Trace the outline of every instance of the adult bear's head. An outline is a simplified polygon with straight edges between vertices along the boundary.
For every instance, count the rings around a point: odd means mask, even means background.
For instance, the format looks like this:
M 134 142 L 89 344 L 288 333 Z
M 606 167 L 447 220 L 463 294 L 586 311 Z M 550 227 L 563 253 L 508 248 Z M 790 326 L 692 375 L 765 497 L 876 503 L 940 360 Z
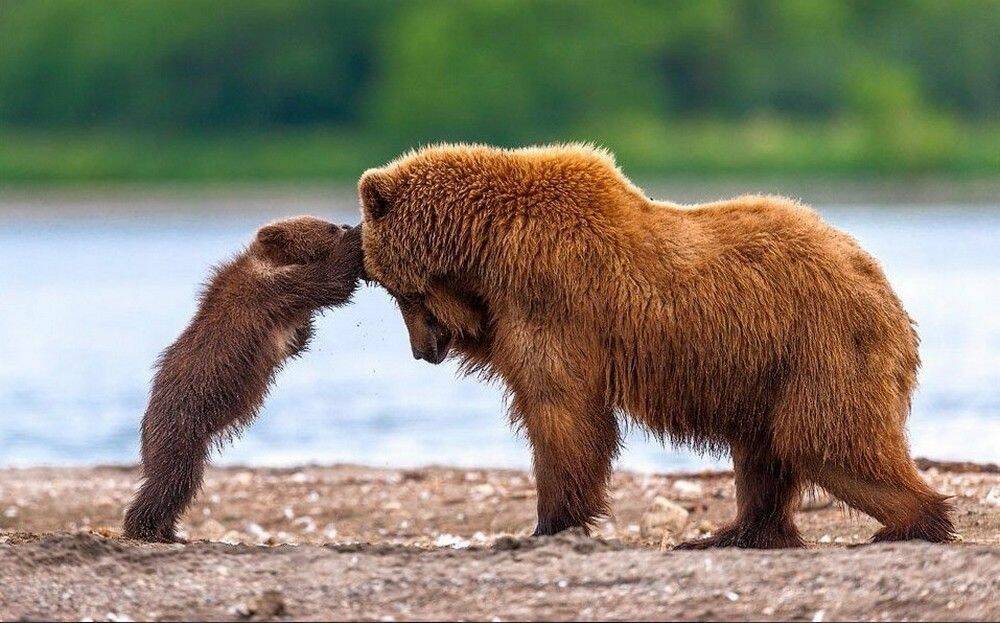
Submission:
M 487 236 L 498 231 L 500 224 L 493 220 L 498 214 L 494 206 L 488 205 L 492 189 L 496 183 L 496 164 L 485 162 L 492 152 L 488 149 L 459 146 L 440 146 L 409 153 L 382 167 L 365 171 L 359 182 L 359 196 L 362 207 L 363 235 L 366 268 L 370 277 L 394 293 L 411 294 L 427 293 L 435 280 L 450 279 L 460 275 L 468 277 L 483 266 L 481 260 L 488 243 Z
M 396 297 L 410 326 L 415 318 L 427 318 L 420 331 L 409 330 L 415 354 L 431 361 L 439 360 L 448 341 L 442 328 L 453 334 L 460 351 L 467 355 L 473 343 L 482 349 L 497 313 L 529 315 L 565 313 L 571 306 L 571 290 L 589 297 L 587 279 L 573 279 L 579 268 L 603 260 L 592 255 L 594 237 L 616 237 L 615 216 L 608 212 L 632 200 L 643 204 L 645 198 L 620 175 L 608 153 L 586 146 L 570 145 L 509 150 L 477 145 L 440 145 L 411 152 L 384 166 L 366 171 L 359 181 L 366 273 Z M 616 194 L 630 195 L 623 200 L 610 195 Z
M 482 348 L 488 330 L 488 315 L 482 280 L 483 255 L 486 246 L 483 237 L 489 229 L 487 211 L 475 205 L 476 161 L 477 155 L 474 148 L 442 146 L 408 154 L 384 167 L 367 170 L 359 181 L 359 196 L 362 207 L 362 234 L 367 277 L 383 286 L 396 300 L 408 330 L 414 357 L 436 364 L 444 360 L 454 344 L 465 354 Z

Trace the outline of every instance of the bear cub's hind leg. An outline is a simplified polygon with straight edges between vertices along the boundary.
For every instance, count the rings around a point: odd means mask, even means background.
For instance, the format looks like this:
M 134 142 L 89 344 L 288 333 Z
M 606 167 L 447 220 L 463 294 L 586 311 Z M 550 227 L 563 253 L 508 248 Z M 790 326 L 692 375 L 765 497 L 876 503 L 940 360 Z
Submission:
M 154 434 L 151 439 L 143 439 L 143 483 L 123 522 L 125 537 L 152 542 L 179 542 L 175 532 L 177 520 L 190 503 L 201 483 L 210 442 L 209 434 L 191 426 L 187 437 Z M 169 443 L 179 439 L 185 441 Z

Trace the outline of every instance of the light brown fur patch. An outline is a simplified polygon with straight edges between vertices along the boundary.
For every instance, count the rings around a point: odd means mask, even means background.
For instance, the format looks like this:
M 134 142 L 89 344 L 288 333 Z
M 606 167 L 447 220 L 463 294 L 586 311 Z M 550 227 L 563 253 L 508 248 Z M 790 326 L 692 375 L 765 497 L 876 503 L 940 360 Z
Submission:
M 383 167 L 367 171 L 358 184 L 364 212 L 363 242 L 367 274 L 394 292 L 424 303 L 430 318 L 464 337 L 455 343 L 467 369 L 503 379 L 512 394 L 512 416 L 532 440 L 539 491 L 539 534 L 587 523 L 606 510 L 605 483 L 620 442 L 616 414 L 622 414 L 659 436 L 707 450 L 733 452 L 739 492 L 738 521 L 707 544 L 776 547 L 802 544 L 790 518 L 802 487 L 815 482 L 886 524 L 884 535 L 944 540 L 952 535 L 944 501 L 919 478 L 908 453 L 904 427 L 919 364 L 914 326 L 878 266 L 850 237 L 828 225 L 810 208 L 783 197 L 747 196 L 690 207 L 651 200 L 623 175 L 607 152 L 580 145 L 504 150 L 485 146 L 443 145 L 412 152 Z

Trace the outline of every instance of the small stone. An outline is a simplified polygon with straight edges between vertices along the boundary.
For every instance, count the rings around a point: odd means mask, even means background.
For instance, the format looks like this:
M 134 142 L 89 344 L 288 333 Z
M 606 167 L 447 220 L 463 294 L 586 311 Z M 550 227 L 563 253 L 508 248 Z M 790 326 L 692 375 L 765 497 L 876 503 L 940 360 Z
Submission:
M 211 541 L 217 541 L 223 538 L 223 536 L 227 534 L 227 528 L 219 522 L 213 519 L 209 519 L 200 525 L 195 532 L 196 535 Z
M 649 511 L 643 516 L 640 528 L 640 534 L 645 538 L 657 538 L 662 540 L 665 534 L 676 535 L 680 533 L 687 523 L 689 514 L 684 508 L 662 496 L 657 496 L 653 501 Z
M 672 488 L 683 497 L 693 498 L 702 496 L 703 489 L 701 484 L 694 481 L 681 479 L 674 481 Z
M 493 496 L 496 492 L 496 488 L 487 483 L 477 485 L 471 488 L 470 492 L 474 498 L 481 499 Z
M 258 524 L 250 521 L 246 526 L 246 530 L 255 540 L 259 544 L 266 544 L 272 537 L 271 533 L 263 528 Z
M 502 535 L 493 540 L 492 549 L 495 551 L 512 551 L 520 548 L 521 542 L 516 538 L 510 535 Z
M 1000 507 L 1000 486 L 993 486 L 984 498 L 984 502 L 988 505 L 996 507 Z
M 228 530 L 219 540 L 219 542 L 235 545 L 242 543 L 246 540 L 245 536 L 239 532 L 234 530 Z
M 250 485 L 253 481 L 253 473 L 246 471 L 242 471 L 237 473 L 232 476 L 232 481 L 238 484 L 243 486 Z
M 312 533 L 316 531 L 317 525 L 315 521 L 311 516 L 304 515 L 299 517 L 298 517 L 292 521 L 293 525 L 299 528 L 305 533 Z
M 471 542 L 467 539 L 446 533 L 438 536 L 432 544 L 436 547 L 446 547 L 456 549 L 465 549 L 471 546 Z
M 664 532 L 659 547 L 659 551 L 668 551 L 673 549 L 677 545 L 677 541 L 675 537 L 668 532 Z
M 268 620 L 281 615 L 285 613 L 286 609 L 282 594 L 278 591 L 272 590 L 268 590 L 233 608 L 233 613 L 245 619 Z

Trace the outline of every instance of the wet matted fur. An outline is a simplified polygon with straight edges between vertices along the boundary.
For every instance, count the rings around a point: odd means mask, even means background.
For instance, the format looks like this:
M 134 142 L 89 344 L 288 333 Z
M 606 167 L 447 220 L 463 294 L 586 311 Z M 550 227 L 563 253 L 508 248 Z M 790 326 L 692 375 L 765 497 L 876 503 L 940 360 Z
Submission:
M 946 501 L 922 481 L 909 455 L 905 431 L 919 361 L 914 327 L 876 262 L 852 238 L 825 223 L 812 209 L 780 196 L 748 196 L 691 207 L 651 200 L 621 173 L 608 153 L 582 144 L 507 150 L 475 145 L 441 145 L 412 152 L 383 167 L 370 170 L 360 179 L 366 272 L 400 300 L 416 355 L 439 361 L 453 343 L 467 370 L 502 379 L 511 394 L 511 416 L 531 440 L 538 491 L 538 535 L 586 525 L 607 510 L 606 482 L 620 442 L 619 415 L 665 439 L 734 456 L 739 511 L 735 522 L 714 536 L 686 546 L 789 547 L 803 544 L 792 518 L 803 486 L 818 485 L 884 524 L 875 540 L 918 538 L 941 542 L 953 536 Z M 423 323 L 423 343 L 412 330 Z
M 305 350 L 312 333 L 312 317 L 320 308 L 347 303 L 357 286 L 363 270 L 359 227 L 350 229 L 312 217 L 298 217 L 273 223 L 260 229 L 252 245 L 234 260 L 218 268 L 202 294 L 198 312 L 180 336 L 160 357 L 142 427 L 142 467 L 143 483 L 123 522 L 126 537 L 152 541 L 174 541 L 176 522 L 199 489 L 211 445 L 232 436 L 253 420 L 281 363 Z

